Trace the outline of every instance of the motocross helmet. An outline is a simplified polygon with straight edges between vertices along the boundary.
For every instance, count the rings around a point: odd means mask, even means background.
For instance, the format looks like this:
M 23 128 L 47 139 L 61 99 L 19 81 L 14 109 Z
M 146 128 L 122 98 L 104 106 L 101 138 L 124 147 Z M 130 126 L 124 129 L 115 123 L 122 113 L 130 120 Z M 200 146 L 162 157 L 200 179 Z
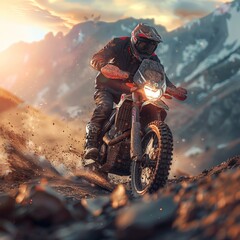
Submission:
M 132 53 L 137 59 L 141 61 L 144 59 L 151 58 L 149 57 L 153 54 L 157 47 L 160 42 L 162 42 L 162 38 L 161 37 L 158 33 L 155 28 L 148 25 L 144 23 L 139 23 L 133 30 L 131 34 L 131 45 L 130 43 Z

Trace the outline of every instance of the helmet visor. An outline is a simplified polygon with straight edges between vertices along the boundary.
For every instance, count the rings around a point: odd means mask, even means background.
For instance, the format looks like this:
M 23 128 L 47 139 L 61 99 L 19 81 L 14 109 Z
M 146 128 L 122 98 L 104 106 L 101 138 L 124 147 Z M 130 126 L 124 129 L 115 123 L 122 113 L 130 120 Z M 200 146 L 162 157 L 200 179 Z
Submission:
M 156 49 L 158 45 L 158 43 L 154 41 L 151 41 L 143 39 L 138 39 L 136 44 L 135 45 L 136 48 L 139 53 L 143 54 L 152 55 Z

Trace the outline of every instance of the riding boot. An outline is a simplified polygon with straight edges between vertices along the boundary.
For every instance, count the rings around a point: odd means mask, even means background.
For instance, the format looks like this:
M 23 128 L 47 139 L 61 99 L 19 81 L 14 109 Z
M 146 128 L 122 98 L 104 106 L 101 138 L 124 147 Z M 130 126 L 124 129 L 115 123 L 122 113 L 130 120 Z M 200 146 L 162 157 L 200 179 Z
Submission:
M 94 125 L 90 123 L 88 123 L 86 127 L 86 136 L 85 151 L 84 158 L 86 159 L 90 159 L 97 160 L 98 156 L 98 137 L 100 130 L 100 128 L 99 128 Z

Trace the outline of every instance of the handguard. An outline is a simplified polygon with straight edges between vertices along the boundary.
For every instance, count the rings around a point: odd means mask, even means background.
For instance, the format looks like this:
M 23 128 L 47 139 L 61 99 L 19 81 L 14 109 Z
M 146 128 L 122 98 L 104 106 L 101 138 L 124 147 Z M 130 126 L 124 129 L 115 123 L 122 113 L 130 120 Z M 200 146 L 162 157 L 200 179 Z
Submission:
M 166 92 L 168 94 L 181 101 L 184 101 L 187 97 L 187 90 L 185 88 L 172 86 L 171 87 L 167 87 Z
M 106 77 L 112 79 L 120 79 L 124 80 L 128 78 L 129 78 L 129 73 L 124 71 L 123 71 L 116 66 L 115 66 L 111 64 L 109 64 L 105 65 L 105 66 L 101 68 L 101 73 Z

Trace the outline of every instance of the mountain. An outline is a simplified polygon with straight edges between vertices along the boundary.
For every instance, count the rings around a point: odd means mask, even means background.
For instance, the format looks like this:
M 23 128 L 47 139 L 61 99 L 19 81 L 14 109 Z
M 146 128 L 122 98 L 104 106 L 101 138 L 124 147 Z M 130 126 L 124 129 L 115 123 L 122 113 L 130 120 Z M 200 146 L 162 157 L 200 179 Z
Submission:
M 0 54 L 0 85 L 14 93 L 21 98 L 41 109 L 64 116 L 74 118 L 78 117 L 85 124 L 88 120 L 94 104 L 92 97 L 94 89 L 94 78 L 97 72 L 88 65 L 93 54 L 105 45 L 107 41 L 116 36 L 129 36 L 132 29 L 139 22 L 147 22 L 151 25 L 155 26 L 164 39 L 164 43 L 158 48 L 157 53 L 161 59 L 168 75 L 173 83 L 184 86 L 189 90 L 188 99 L 184 104 L 176 101 L 166 101 L 170 108 L 167 121 L 173 131 L 175 138 L 175 154 L 178 164 L 188 171 L 194 173 L 207 167 L 223 161 L 226 157 L 239 153 L 240 102 L 239 98 L 240 84 L 239 80 L 240 76 L 240 38 L 237 26 L 240 20 L 240 0 L 224 4 L 209 15 L 188 24 L 171 32 L 167 32 L 165 28 L 155 24 L 153 19 L 137 19 L 130 18 L 110 23 L 89 21 L 74 26 L 66 36 L 61 33 L 54 35 L 50 33 L 45 36 L 44 40 L 29 44 L 21 42 L 14 45 Z M 210 163 L 204 159 L 216 159 Z
M 172 109 L 172 124 L 178 127 L 178 131 L 179 141 L 183 141 L 180 148 L 185 151 L 184 156 L 187 157 L 195 154 L 195 167 L 205 158 L 204 154 L 213 155 L 213 159 L 222 159 L 228 152 L 239 152 L 240 122 L 240 102 L 239 98 L 240 88 L 240 33 L 237 26 L 240 19 L 240 0 L 222 5 L 211 14 L 203 18 L 192 22 L 166 35 L 164 43 L 157 53 L 161 56 L 170 78 L 175 82 L 187 88 L 189 93 L 188 104 L 184 108 Z M 197 160 L 196 155 L 203 155 Z

